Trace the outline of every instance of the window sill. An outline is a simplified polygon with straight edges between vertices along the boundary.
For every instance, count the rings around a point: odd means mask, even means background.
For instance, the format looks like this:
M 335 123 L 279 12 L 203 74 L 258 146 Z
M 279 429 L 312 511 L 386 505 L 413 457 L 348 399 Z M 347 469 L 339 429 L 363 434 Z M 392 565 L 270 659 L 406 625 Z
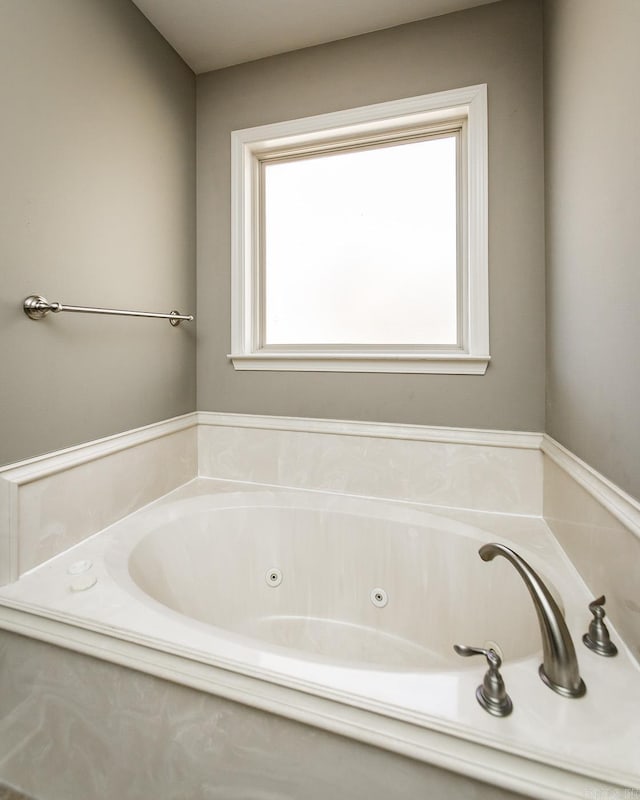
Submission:
M 367 353 L 280 352 L 276 353 L 261 352 L 248 354 L 233 354 L 227 355 L 236 370 L 309 371 L 336 372 L 367 372 L 442 374 L 465 374 L 484 375 L 491 357 L 487 355 L 479 356 L 465 354 Z

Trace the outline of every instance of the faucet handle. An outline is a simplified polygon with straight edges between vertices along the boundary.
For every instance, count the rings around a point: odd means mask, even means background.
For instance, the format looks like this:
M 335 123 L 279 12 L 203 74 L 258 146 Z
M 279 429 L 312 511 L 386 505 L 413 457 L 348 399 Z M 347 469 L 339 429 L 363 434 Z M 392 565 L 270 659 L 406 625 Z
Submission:
M 616 655 L 618 651 L 616 646 L 610 639 L 608 628 L 604 622 L 605 612 L 604 608 L 605 600 L 605 596 L 603 595 L 589 603 L 589 609 L 594 616 L 589 626 L 588 632 L 583 637 L 583 643 L 590 649 L 599 655 L 604 656 L 611 657 Z
M 455 644 L 454 649 L 457 654 L 464 657 L 479 655 L 485 656 L 489 668 L 485 674 L 482 684 L 477 687 L 476 698 L 479 704 L 491 715 L 503 717 L 509 715 L 513 709 L 513 704 L 507 692 L 499 669 L 502 664 L 502 660 L 497 652 L 491 648 L 487 649 L 479 647 L 475 647 Z
M 486 658 L 489 666 L 494 666 L 497 670 L 501 666 L 502 661 L 498 653 L 491 648 L 488 649 L 457 644 L 453 646 L 455 651 L 458 655 L 465 657 L 476 655 L 484 655 Z
M 606 600 L 605 596 L 603 595 L 598 598 L 594 600 L 589 604 L 588 608 L 596 618 L 600 619 L 604 618 L 605 614 L 604 607 Z

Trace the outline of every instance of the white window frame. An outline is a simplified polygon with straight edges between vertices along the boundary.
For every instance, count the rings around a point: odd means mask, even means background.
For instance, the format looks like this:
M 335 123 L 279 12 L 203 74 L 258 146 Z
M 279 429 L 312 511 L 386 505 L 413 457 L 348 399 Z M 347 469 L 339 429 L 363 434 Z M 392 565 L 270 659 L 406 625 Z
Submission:
M 236 370 L 336 371 L 459 374 L 485 374 L 489 361 L 488 264 L 488 161 L 486 84 L 468 87 L 231 132 L 232 253 L 231 359 Z M 263 161 L 274 156 L 332 149 L 351 142 L 377 142 L 422 130 L 443 130 L 454 125 L 462 128 L 460 161 L 461 229 L 461 288 L 460 343 L 459 347 L 338 346 L 320 348 L 309 345 L 265 347 L 261 341 L 263 326 L 261 318 L 261 196 L 260 179 Z

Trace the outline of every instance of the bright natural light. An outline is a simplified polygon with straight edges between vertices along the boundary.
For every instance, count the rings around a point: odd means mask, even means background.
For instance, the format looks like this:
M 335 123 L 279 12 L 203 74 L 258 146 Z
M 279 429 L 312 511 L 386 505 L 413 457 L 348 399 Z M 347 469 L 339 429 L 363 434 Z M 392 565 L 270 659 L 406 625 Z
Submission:
M 264 163 L 264 345 L 307 344 L 456 345 L 458 337 L 457 302 L 457 137 L 453 134 L 424 140 Z

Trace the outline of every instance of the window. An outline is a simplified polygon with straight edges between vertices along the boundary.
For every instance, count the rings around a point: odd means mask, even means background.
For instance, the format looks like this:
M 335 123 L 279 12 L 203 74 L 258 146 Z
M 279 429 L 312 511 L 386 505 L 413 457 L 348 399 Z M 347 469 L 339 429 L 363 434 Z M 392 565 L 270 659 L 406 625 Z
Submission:
M 484 374 L 488 361 L 486 86 L 462 89 L 232 132 L 232 360 L 236 369 L 466 373 Z

